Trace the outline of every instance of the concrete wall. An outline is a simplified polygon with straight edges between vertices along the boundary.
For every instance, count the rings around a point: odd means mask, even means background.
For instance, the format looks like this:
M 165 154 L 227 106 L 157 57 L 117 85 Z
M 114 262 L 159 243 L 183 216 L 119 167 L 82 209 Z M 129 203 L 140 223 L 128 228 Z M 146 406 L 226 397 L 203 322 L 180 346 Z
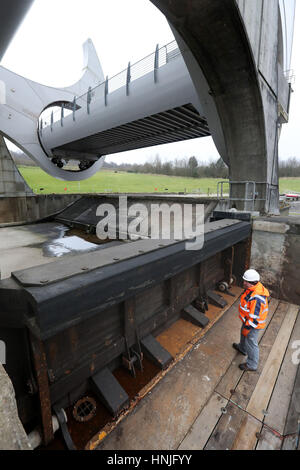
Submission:
M 32 450 L 26 434 L 18 416 L 17 408 L 14 389 L 11 382 L 2 365 L 0 363 L 0 391 L 1 395 L 0 400 L 0 450 Z
M 263 102 L 263 106 L 266 131 L 266 147 L 267 157 L 266 180 L 269 185 L 270 194 L 268 195 L 267 210 L 270 208 L 272 213 L 274 208 L 278 203 L 278 152 L 279 126 L 288 121 L 289 93 L 289 85 L 284 75 L 282 59 L 279 52 L 283 50 L 283 38 L 281 32 L 281 18 L 278 0 L 251 0 L 251 2 L 244 0 L 238 0 L 238 4 L 242 15 L 249 38 L 257 68 Z
M 251 257 L 251 267 L 255 268 L 261 275 L 263 284 L 269 288 L 274 297 L 293 303 L 300 305 L 300 286 L 299 282 L 300 276 L 300 217 L 279 217 L 273 218 L 258 218 L 253 220 L 253 227 Z
M 2 136 L 0 136 L 0 195 L 11 196 L 25 196 L 33 193 L 19 172 L 8 150 L 4 140 Z
M 223 159 L 229 166 L 231 182 L 253 181 L 257 183 L 256 191 L 259 195 L 256 199 L 255 209 L 265 213 L 278 214 L 279 196 L 278 171 L 278 146 L 279 126 L 288 119 L 287 113 L 289 93 L 289 86 L 283 75 L 282 45 L 282 30 L 279 13 L 279 0 L 184 0 L 151 0 L 166 16 L 172 25 L 180 48 L 203 107 L 213 99 L 216 107 L 210 106 L 211 113 L 207 117 L 210 130 Z M 233 187 L 233 198 L 245 198 L 245 186 L 240 183 Z M 237 201 L 237 209 L 243 209 L 243 202 Z M 208 85 L 203 87 L 203 74 Z
M 0 197 L 0 225 L 13 224 L 19 224 L 33 222 L 42 219 L 59 212 L 78 199 L 83 196 L 77 194 L 63 195 L 54 195 L 37 195 L 18 197 Z

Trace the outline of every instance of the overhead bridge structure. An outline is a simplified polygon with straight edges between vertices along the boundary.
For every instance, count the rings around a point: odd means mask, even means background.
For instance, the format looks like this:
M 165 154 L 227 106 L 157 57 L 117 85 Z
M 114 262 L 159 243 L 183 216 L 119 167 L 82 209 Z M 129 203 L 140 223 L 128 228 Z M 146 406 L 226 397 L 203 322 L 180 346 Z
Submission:
M 0 66 L 0 80 L 5 86 L 5 99 L 1 100 L 0 133 L 16 144 L 52 176 L 66 180 L 78 181 L 90 177 L 102 167 L 104 155 L 150 146 L 211 135 L 220 155 L 229 167 L 231 188 L 230 195 L 238 209 L 245 200 L 255 200 L 255 209 L 263 213 L 277 213 L 279 197 L 278 172 L 278 142 L 282 125 L 288 121 L 291 87 L 289 75 L 295 6 L 295 0 L 252 0 L 248 2 L 241 0 L 173 0 L 151 0 L 167 17 L 177 41 L 161 48 L 157 47 L 155 52 L 135 65 L 128 64 L 127 69 L 111 79 L 105 78 L 95 50 L 90 39 L 84 46 L 85 64 L 83 77 L 73 86 L 62 89 L 47 87 L 19 76 Z M 77 160 L 80 171 L 68 171 L 64 164 L 70 160 Z
M 176 42 L 175 41 L 160 48 L 133 66 L 129 64 L 127 69 L 111 79 L 104 81 L 70 103 L 63 104 L 59 111 L 48 113 L 47 128 L 43 119 L 40 120 L 39 133 L 41 143 L 47 154 L 57 159 L 77 159 L 88 164 L 104 155 L 145 147 L 201 137 L 210 136 L 210 131 L 195 89 Z M 65 117 L 65 108 L 69 108 L 69 115 Z

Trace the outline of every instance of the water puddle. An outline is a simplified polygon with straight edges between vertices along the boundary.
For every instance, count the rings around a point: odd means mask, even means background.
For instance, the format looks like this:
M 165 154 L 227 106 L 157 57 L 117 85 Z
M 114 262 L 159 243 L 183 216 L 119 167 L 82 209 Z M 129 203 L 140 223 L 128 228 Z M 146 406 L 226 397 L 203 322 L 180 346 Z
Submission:
M 43 248 L 44 255 L 54 257 L 60 257 L 66 254 L 73 253 L 77 253 L 88 252 L 100 248 L 96 244 L 88 242 L 76 236 L 69 236 L 71 237 L 60 238 L 52 240 L 51 242 L 47 242 Z
M 92 251 L 110 247 L 122 244 L 122 242 L 114 240 L 115 241 L 108 240 L 102 241 L 94 234 L 89 234 L 77 229 L 70 229 L 63 225 L 55 227 L 55 236 L 43 244 L 43 255 L 46 257 L 59 257 L 70 254 L 78 254 L 87 253 Z

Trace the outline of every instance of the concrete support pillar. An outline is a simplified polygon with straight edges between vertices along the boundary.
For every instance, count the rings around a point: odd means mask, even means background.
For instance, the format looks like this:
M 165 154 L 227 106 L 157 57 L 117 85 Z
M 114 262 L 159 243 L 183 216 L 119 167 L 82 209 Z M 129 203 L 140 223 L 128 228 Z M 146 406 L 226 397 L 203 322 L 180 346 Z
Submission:
M 12 197 L 19 196 L 33 195 L 31 188 L 27 184 L 19 172 L 7 148 L 4 138 L 0 135 L 0 196 Z
M 18 414 L 17 406 L 15 398 L 15 393 L 11 382 L 2 365 L 0 363 L 0 450 L 32 450 L 31 446 L 24 429 L 19 419 Z
M 282 32 L 283 25 L 278 0 L 213 0 L 171 0 L 151 0 L 166 16 L 172 26 L 177 41 L 197 92 L 213 138 L 220 155 L 229 167 L 232 190 L 231 196 L 237 209 L 255 210 L 266 214 L 279 214 L 278 155 L 278 138 L 281 124 L 288 121 L 290 87 L 284 75 Z M 246 193 L 246 182 L 254 182 L 255 186 L 250 184 Z M 256 201 L 253 208 L 253 195 Z M 245 198 L 251 200 L 245 203 Z

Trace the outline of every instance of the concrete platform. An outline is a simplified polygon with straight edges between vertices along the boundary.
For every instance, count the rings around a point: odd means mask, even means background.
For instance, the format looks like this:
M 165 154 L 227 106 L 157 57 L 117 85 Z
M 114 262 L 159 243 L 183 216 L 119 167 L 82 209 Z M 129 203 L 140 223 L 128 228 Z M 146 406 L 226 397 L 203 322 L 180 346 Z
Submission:
M 295 341 L 300 338 L 300 325 L 299 306 L 272 299 L 267 328 L 260 333 L 260 364 L 257 372 L 242 372 L 237 366 L 246 359 L 232 348 L 232 343 L 239 341 L 240 321 L 237 315 L 239 299 L 218 319 L 213 312 L 211 316 L 218 320 L 197 342 L 190 341 L 190 352 L 186 355 L 180 355 L 181 337 L 186 335 L 183 325 L 173 325 L 169 331 L 157 338 L 167 350 L 172 342 L 172 356 L 177 355 L 177 362 L 129 413 L 110 431 L 105 428 L 86 448 L 102 450 L 192 450 L 210 449 L 215 450 L 296 449 L 298 434 L 300 376 L 298 364 L 299 354 L 295 348 Z M 177 341 L 171 341 L 171 333 L 175 339 L 177 333 Z M 198 334 L 195 326 L 194 335 Z
M 59 257 L 71 256 L 96 250 L 104 249 L 122 243 L 117 241 L 103 244 L 99 244 L 99 240 L 95 237 L 89 237 L 82 238 L 83 234 L 71 234 L 68 227 L 63 224 L 55 222 L 45 222 L 36 224 L 6 227 L 0 228 L 0 279 L 10 278 L 11 272 L 53 262 Z

